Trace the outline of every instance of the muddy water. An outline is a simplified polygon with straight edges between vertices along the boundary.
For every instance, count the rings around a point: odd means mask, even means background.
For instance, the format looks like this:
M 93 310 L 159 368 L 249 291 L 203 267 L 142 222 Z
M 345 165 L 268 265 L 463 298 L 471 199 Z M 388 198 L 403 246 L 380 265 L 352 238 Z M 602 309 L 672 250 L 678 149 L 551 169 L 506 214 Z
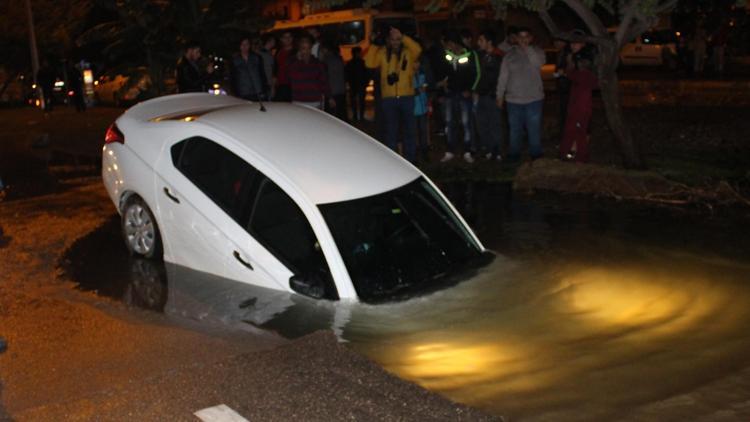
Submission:
M 500 254 L 493 264 L 477 277 L 445 291 L 401 303 L 372 306 L 316 302 L 294 295 L 268 291 L 184 269 L 147 261 L 127 261 L 114 221 L 81 241 L 69 252 L 67 268 L 83 287 L 123 300 L 130 304 L 164 312 L 170 318 L 197 320 L 220 327 L 268 329 L 293 337 L 321 328 L 332 328 L 340 338 L 396 374 L 454 399 L 499 414 L 528 420 L 615 419 L 678 394 L 686 394 L 707 383 L 724 379 L 750 364 L 750 244 L 738 223 L 644 210 L 617 204 L 600 204 L 578 199 L 553 198 L 513 199 L 507 186 L 453 184 L 443 188 L 478 232 L 485 245 Z M 659 415 L 673 419 L 694 416 L 673 411 Z M 722 406 L 723 402 L 708 402 L 703 407 Z M 748 398 L 750 391 L 734 391 Z

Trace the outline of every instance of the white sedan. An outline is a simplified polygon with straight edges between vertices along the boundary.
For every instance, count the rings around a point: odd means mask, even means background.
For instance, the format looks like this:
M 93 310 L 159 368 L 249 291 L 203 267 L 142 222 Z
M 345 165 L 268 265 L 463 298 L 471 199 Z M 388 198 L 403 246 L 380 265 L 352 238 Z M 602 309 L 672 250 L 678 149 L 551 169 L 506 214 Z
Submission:
M 430 291 L 465 278 L 492 259 L 465 221 L 432 182 L 414 166 L 362 132 L 318 110 L 288 103 L 257 104 L 226 96 L 203 94 L 181 94 L 154 99 L 129 108 L 107 131 L 103 153 L 103 180 L 110 197 L 122 217 L 122 232 L 131 254 L 160 259 L 199 271 L 271 289 L 294 292 L 316 298 L 379 302 L 403 298 Z

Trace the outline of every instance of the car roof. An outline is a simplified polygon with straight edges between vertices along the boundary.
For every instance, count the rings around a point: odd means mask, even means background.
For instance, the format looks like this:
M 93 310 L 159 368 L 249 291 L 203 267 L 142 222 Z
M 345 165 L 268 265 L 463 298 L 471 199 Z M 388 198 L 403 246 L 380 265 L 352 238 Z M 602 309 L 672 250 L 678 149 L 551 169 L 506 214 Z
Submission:
M 222 132 L 284 176 L 314 203 L 319 204 L 345 201 L 374 195 L 400 187 L 422 175 L 420 171 L 386 147 L 359 130 L 319 110 L 306 106 L 288 103 L 264 103 L 265 111 L 261 111 L 259 104 L 224 96 L 215 96 L 208 94 L 184 94 L 162 98 L 156 109 L 161 115 L 151 115 L 145 111 L 150 101 L 145 102 L 140 112 L 133 110 L 142 119 L 156 125 L 161 117 L 171 120 L 179 119 L 208 126 Z

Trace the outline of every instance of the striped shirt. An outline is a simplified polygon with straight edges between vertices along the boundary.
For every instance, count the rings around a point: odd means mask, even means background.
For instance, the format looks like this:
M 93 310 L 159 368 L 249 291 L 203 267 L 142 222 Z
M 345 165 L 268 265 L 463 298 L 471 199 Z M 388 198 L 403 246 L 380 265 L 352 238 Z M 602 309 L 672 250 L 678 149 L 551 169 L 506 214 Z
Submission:
M 292 100 L 296 102 L 309 102 L 320 101 L 323 95 L 326 94 L 328 86 L 325 65 L 313 56 L 306 62 L 293 57 L 288 64 L 287 71 L 288 80 L 291 86 L 292 94 Z

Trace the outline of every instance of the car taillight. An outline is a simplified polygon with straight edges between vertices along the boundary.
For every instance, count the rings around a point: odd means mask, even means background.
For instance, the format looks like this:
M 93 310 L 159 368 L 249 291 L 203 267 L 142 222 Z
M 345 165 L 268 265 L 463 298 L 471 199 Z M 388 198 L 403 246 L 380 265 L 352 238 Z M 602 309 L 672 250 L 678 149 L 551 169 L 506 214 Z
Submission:
M 117 126 L 113 122 L 108 128 L 105 134 L 105 145 L 117 142 L 118 143 L 124 144 L 124 136 Z

